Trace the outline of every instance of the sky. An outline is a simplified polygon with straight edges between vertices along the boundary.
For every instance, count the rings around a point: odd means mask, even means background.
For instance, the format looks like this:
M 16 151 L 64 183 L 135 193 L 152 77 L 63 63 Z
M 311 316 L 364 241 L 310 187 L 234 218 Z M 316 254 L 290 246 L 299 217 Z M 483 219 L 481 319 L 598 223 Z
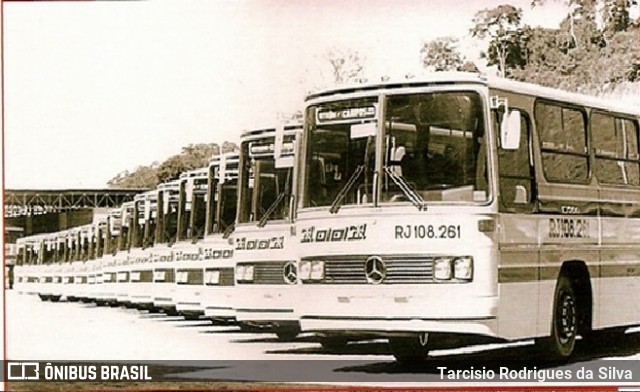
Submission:
M 507 2 L 523 9 L 525 24 L 556 27 L 567 12 L 561 1 L 548 1 L 544 7 L 529 8 L 530 0 L 453 1 L 449 0 L 342 0 L 168 1 L 152 0 L 136 2 L 3 2 L 4 102 L 5 106 L 4 151 L 5 188 L 13 189 L 38 189 L 103 188 L 117 173 L 168 158 L 190 143 L 222 143 L 227 140 L 237 142 L 242 130 L 275 125 L 278 113 L 292 113 L 302 108 L 305 93 L 330 79 L 326 54 L 329 49 L 352 50 L 362 53 L 367 77 L 400 76 L 420 71 L 420 49 L 425 41 L 449 35 L 460 39 L 460 48 L 469 60 L 476 60 L 483 46 L 468 35 L 474 13 Z

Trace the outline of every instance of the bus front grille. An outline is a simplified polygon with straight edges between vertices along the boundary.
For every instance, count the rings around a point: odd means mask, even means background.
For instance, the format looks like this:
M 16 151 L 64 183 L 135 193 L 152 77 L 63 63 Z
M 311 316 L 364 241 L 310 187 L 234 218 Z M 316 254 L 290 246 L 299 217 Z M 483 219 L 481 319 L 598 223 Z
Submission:
M 412 284 L 429 283 L 433 282 L 433 258 L 426 256 L 382 256 L 381 258 L 384 262 L 386 267 L 385 274 L 382 284 Z M 325 262 L 325 272 L 324 283 L 341 284 L 369 284 L 365 270 L 365 265 L 367 258 L 362 257 L 351 259 L 327 259 Z
M 285 283 L 283 269 L 286 262 L 278 261 L 278 262 L 246 263 L 245 265 L 254 265 L 254 278 L 251 284 L 279 285 L 287 284 Z

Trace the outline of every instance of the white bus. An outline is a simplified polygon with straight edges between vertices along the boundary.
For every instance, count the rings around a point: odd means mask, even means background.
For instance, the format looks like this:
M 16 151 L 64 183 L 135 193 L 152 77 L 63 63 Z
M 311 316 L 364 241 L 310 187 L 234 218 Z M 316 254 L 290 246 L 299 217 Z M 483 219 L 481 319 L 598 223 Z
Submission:
M 4 249 L 5 271 L 6 269 L 5 280 L 6 288 L 15 289 L 18 281 L 18 277 L 20 277 L 22 268 L 18 263 L 18 251 L 17 240 L 24 236 L 24 229 L 20 227 L 10 226 L 5 226 L 4 231 Z M 22 282 L 18 286 L 19 289 Z
M 206 317 L 216 322 L 224 323 L 235 322 L 235 310 L 232 305 L 238 294 L 234 286 L 234 251 L 229 236 L 233 230 L 236 217 L 239 157 L 237 152 L 228 152 L 212 159 L 209 164 L 209 178 L 206 220 L 206 234 L 202 243 L 204 272 L 203 277 L 204 287 L 202 291 L 201 302 Z
M 178 210 L 177 241 L 172 247 L 174 258 L 176 288 L 175 299 L 177 312 L 187 319 L 197 319 L 204 314 L 204 307 L 201 301 L 201 297 L 204 286 L 204 267 L 202 262 L 204 258 L 201 246 L 196 242 L 204 236 L 204 232 L 206 212 L 206 198 L 208 178 L 208 168 L 204 167 L 180 174 L 180 192 L 181 196 Z
M 27 279 L 28 281 L 28 272 L 29 266 L 26 262 L 26 242 L 24 237 L 17 239 L 15 243 L 16 259 L 14 270 L 14 283 L 13 288 L 20 294 L 25 294 L 26 290 L 28 286 Z
M 236 227 L 232 236 L 236 266 L 235 308 L 237 321 L 242 324 L 277 333 L 278 337 L 285 340 L 293 338 L 300 332 L 298 317 L 294 310 L 293 298 L 297 281 L 297 240 L 294 235 L 292 214 L 293 210 L 294 156 L 296 135 L 301 132 L 301 124 L 278 127 L 278 140 L 276 144 L 276 129 L 264 129 L 245 132 L 241 137 L 240 174 L 238 193 L 238 214 Z M 282 146 L 277 152 L 275 145 Z
M 172 246 L 176 240 L 178 223 L 177 217 L 180 201 L 180 179 L 158 185 L 157 193 L 157 218 L 155 240 L 151 253 L 153 271 L 153 284 L 152 289 L 154 310 L 161 311 L 169 315 L 176 315 L 175 292 L 176 292 L 174 258 Z
M 106 255 L 105 250 L 107 218 L 102 218 L 94 223 L 94 247 L 92 256 L 95 260 L 95 264 L 93 268 L 95 275 L 95 283 L 90 296 L 91 300 L 99 306 L 105 305 L 104 296 L 104 266 L 106 263 Z
M 43 299 L 55 302 L 59 301 L 62 295 L 62 258 L 63 254 L 64 238 L 60 238 L 60 233 L 51 233 L 45 235 L 41 240 L 43 243 L 42 248 L 44 251 L 42 257 L 42 272 L 41 277 L 43 283 L 40 295 Z
M 103 247 L 100 265 L 101 267 L 102 283 L 95 302 L 99 305 L 106 305 L 113 306 L 117 304 L 117 296 L 118 286 L 117 279 L 118 269 L 117 262 L 118 242 L 121 226 L 121 217 L 122 211 L 119 207 L 108 210 L 107 219 L 102 229 L 103 241 Z
M 52 269 L 49 263 L 51 252 L 50 248 L 51 242 L 51 235 L 47 233 L 39 234 L 34 236 L 34 249 L 37 254 L 38 276 L 38 295 L 42 301 L 46 301 L 50 300 L 50 294 L 52 279 Z
M 74 269 L 74 299 L 81 302 L 90 302 L 89 298 L 91 290 L 89 282 L 91 273 L 91 264 L 89 261 L 89 256 L 93 235 L 93 226 L 89 224 L 78 227 L 77 238 L 74 251 L 75 251 L 74 260 L 72 264 Z
M 482 336 L 505 340 L 535 338 L 554 357 L 566 357 L 572 354 L 578 334 L 585 339 L 640 323 L 640 156 L 638 150 L 638 108 L 625 108 L 602 100 L 508 80 L 488 80 L 475 74 L 437 73 L 423 79 L 345 87 L 310 95 L 306 104 L 297 223 L 300 256 L 299 277 L 302 282 L 298 305 L 302 330 L 342 338 L 367 335 L 388 337 L 392 351 L 399 360 L 424 358 L 430 350 L 464 337 Z
M 63 258 L 64 262 L 62 266 L 62 282 L 61 295 L 68 301 L 74 300 L 75 291 L 75 276 L 73 262 L 73 257 L 75 256 L 73 247 L 78 234 L 77 235 L 78 229 L 72 228 L 61 232 L 60 239 L 64 241 L 63 245 Z
M 115 264 L 115 282 L 116 280 L 115 288 L 116 304 L 128 307 L 132 307 L 130 295 L 131 291 L 130 276 L 131 268 L 130 264 L 136 259 L 130 259 L 129 252 L 132 246 L 134 226 L 135 219 L 134 210 L 134 201 L 122 203 L 120 217 L 120 228 L 118 237 L 117 250 L 114 256 L 113 264 Z
M 36 277 L 34 287 L 34 292 L 38 295 L 41 300 L 45 301 L 49 300 L 47 293 L 47 289 L 50 278 L 49 269 L 45 262 L 46 244 L 47 234 L 37 234 L 29 237 L 29 244 L 31 261 L 33 264 L 33 272 Z
M 132 307 L 150 310 L 153 308 L 153 298 L 152 285 L 153 281 L 152 248 L 154 242 L 155 228 L 157 217 L 157 191 L 154 190 L 139 194 L 134 197 L 134 209 L 133 216 L 137 216 L 137 220 L 133 224 L 131 232 L 131 248 L 127 257 L 131 268 L 130 272 L 129 297 Z

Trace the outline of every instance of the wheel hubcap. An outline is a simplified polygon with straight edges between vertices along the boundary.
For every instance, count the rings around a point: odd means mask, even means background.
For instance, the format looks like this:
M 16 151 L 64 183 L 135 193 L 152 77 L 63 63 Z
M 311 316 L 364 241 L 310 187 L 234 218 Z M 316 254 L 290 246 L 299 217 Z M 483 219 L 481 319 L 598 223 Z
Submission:
M 426 347 L 428 343 L 428 333 L 421 333 L 418 335 L 419 341 L 419 343 L 421 347 Z
M 575 336 L 576 328 L 576 320 L 575 301 L 572 295 L 567 292 L 561 293 L 560 304 L 558 311 L 557 326 L 560 339 L 563 344 L 568 342 Z

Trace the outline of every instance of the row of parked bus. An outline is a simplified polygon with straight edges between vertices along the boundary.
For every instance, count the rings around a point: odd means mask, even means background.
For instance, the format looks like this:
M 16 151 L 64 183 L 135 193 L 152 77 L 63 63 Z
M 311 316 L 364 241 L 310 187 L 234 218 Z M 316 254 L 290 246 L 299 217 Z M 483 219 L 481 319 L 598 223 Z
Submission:
M 579 335 L 584 341 L 624 332 L 627 327 L 640 324 L 640 165 L 638 108 L 524 83 L 463 73 L 434 73 L 422 79 L 342 87 L 308 95 L 302 123 L 244 132 L 239 152 L 214 157 L 207 167 L 181 174 L 180 178 L 143 193 L 94 224 L 20 239 L 15 288 L 51 300 L 89 301 L 163 311 L 191 318 L 204 317 L 263 328 L 288 339 L 303 331 L 317 333 L 325 346 L 337 346 L 362 337 L 385 337 L 398 360 L 424 359 L 432 349 L 478 340 L 507 341 L 534 338 L 554 358 L 571 356 Z

